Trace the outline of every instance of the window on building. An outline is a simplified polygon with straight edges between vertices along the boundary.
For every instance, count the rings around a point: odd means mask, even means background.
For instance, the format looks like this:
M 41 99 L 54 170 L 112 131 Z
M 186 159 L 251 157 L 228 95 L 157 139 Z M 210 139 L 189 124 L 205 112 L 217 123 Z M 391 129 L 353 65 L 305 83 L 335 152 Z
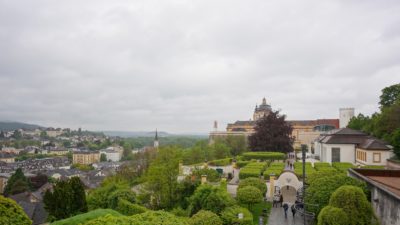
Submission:
M 332 148 L 332 162 L 340 162 L 340 148 Z
M 381 161 L 381 153 L 373 153 L 373 162 L 376 163 L 380 163 Z

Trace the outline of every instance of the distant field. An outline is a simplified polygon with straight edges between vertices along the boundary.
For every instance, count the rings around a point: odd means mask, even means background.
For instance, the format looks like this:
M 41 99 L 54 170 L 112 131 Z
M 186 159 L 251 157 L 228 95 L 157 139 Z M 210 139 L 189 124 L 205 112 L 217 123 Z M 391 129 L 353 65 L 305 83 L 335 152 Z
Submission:
M 98 209 L 82 214 L 62 220 L 61 220 L 51 223 L 51 225 L 76 225 L 81 224 L 85 222 L 99 217 L 104 216 L 108 214 L 115 216 L 123 216 L 120 213 L 111 209 Z

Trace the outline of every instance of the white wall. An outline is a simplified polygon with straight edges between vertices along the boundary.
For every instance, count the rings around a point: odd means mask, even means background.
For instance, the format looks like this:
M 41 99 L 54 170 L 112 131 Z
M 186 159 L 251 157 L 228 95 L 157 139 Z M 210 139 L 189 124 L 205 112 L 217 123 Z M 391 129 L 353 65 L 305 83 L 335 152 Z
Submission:
M 355 145 L 353 144 L 322 144 L 322 155 L 320 160 L 323 162 L 327 162 L 332 163 L 332 148 L 340 148 L 340 162 L 346 162 L 355 163 Z

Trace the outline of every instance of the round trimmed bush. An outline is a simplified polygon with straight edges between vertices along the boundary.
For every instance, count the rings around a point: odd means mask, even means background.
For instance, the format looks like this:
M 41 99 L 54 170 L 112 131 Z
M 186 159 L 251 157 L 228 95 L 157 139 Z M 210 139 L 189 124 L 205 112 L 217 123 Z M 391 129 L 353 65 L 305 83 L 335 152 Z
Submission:
M 247 179 L 240 180 L 240 182 L 238 188 L 239 189 L 249 186 L 252 186 L 258 188 L 263 194 L 267 192 L 267 188 L 266 183 L 258 178 L 245 178 Z
M 233 225 L 231 224 L 238 225 L 252 225 L 253 223 L 253 216 L 251 212 L 247 209 L 236 205 L 235 206 L 229 207 L 224 210 L 221 215 L 221 219 L 222 219 L 224 225 Z M 239 214 L 241 213 L 243 214 L 243 218 L 241 219 L 238 218 L 238 214 Z
M 0 195 L 0 224 L 13 224 L 28 225 L 32 224 L 32 222 L 28 217 L 23 210 L 14 200 L 7 198 L 4 197 Z
M 237 197 L 236 197 L 239 202 L 243 204 L 247 204 L 251 209 L 251 206 L 257 203 L 261 202 L 263 197 L 261 192 L 258 188 L 251 186 L 247 186 L 240 189 L 238 189 L 237 193 Z
M 205 210 L 201 210 L 198 212 L 190 218 L 189 223 L 191 225 L 222 225 L 222 220 L 214 213 L 210 211 Z
M 343 209 L 330 206 L 327 206 L 323 208 L 318 216 L 318 225 L 347 225 L 348 223 L 348 219 L 347 215 L 343 210 Z
M 372 208 L 365 195 L 362 189 L 358 187 L 349 185 L 344 185 L 337 189 L 331 196 L 329 203 L 329 205 L 335 207 L 342 208 L 345 213 L 347 214 L 348 218 L 347 224 L 352 225 L 361 225 L 376 224 L 377 220 Z

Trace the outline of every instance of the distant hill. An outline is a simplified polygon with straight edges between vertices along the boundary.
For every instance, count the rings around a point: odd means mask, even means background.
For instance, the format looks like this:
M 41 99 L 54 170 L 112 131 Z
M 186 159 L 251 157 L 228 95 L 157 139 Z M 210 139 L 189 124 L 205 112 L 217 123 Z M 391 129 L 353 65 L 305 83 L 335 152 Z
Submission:
M 43 128 L 43 127 L 38 125 L 32 124 L 23 123 L 19 122 L 1 122 L 0 120 L 0 131 L 11 131 L 19 129 L 32 129 Z
M 110 136 L 117 136 L 126 138 L 135 137 L 155 137 L 155 131 L 102 131 L 105 135 Z M 189 136 L 204 137 L 202 136 L 206 137 L 208 136 L 207 134 L 199 133 L 190 133 L 174 134 L 163 131 L 158 131 L 158 136 L 161 137 L 184 136 L 183 137 Z
M 155 131 L 150 132 L 142 131 L 102 131 L 105 135 L 110 136 L 129 137 L 154 137 L 155 135 Z M 166 132 L 160 131 L 158 132 L 158 136 L 163 137 L 171 136 L 172 135 Z

